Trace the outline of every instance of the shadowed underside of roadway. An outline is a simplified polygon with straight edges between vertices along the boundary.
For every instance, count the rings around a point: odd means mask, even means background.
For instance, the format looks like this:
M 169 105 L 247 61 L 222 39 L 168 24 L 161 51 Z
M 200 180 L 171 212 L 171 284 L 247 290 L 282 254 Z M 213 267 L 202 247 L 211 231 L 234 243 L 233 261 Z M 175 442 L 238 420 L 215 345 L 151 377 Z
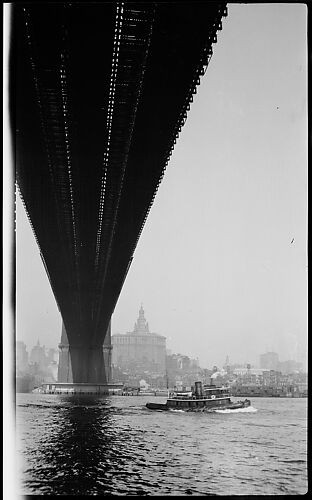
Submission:
M 121 290 L 144 224 L 198 85 L 212 54 L 212 44 L 216 42 L 216 32 L 221 29 L 221 17 L 226 14 L 226 3 L 199 2 L 155 3 L 70 3 L 15 4 L 12 9 L 11 92 L 12 123 L 15 134 L 17 183 L 65 326 L 69 342 L 74 382 L 103 382 L 105 377 L 101 350 L 111 317 Z

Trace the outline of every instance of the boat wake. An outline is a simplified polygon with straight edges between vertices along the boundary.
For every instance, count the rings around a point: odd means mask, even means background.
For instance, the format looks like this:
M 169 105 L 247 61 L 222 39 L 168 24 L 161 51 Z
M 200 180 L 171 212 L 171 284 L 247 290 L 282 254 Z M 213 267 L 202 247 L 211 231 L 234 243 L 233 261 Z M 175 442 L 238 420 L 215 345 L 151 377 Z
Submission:
M 257 409 L 251 406 L 245 408 L 229 409 L 222 409 L 224 410 L 218 409 L 205 409 L 197 410 L 193 411 L 188 409 L 169 409 L 170 412 L 181 413 L 219 413 L 223 414 L 244 413 L 254 413 L 258 411 Z
M 249 406 L 245 408 L 232 409 L 216 410 L 214 411 L 217 413 L 229 414 L 234 413 L 253 413 L 258 411 L 257 409 L 251 406 Z

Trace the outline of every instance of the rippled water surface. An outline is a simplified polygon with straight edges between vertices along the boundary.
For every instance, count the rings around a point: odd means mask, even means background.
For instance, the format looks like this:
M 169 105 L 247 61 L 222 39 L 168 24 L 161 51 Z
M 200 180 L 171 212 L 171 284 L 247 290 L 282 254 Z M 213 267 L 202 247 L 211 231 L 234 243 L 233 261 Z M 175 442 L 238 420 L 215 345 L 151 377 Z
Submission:
M 147 401 L 165 402 L 164 398 L 159 397 L 115 396 L 92 399 L 36 394 L 17 394 L 17 415 L 18 455 L 20 459 L 20 490 L 22 494 L 62 495 L 66 494 L 95 495 L 111 494 L 136 495 L 204 495 L 303 494 L 307 492 L 307 438 L 306 434 L 307 418 L 307 399 L 253 398 L 252 407 L 241 411 L 212 413 L 156 412 L 144 408 Z

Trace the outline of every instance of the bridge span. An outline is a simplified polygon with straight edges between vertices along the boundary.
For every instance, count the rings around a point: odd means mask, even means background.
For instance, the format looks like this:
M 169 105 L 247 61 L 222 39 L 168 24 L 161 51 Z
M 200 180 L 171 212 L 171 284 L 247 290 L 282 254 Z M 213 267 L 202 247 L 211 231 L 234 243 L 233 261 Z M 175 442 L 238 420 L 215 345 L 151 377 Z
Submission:
M 12 128 L 15 141 L 16 180 L 63 322 L 62 346 L 67 345 L 71 368 L 70 381 L 102 383 L 110 381 L 110 321 L 130 265 L 143 227 L 201 79 L 209 63 L 222 19 L 227 13 L 226 2 L 124 2 L 93 3 L 17 3 L 12 5 L 12 34 L 10 87 Z

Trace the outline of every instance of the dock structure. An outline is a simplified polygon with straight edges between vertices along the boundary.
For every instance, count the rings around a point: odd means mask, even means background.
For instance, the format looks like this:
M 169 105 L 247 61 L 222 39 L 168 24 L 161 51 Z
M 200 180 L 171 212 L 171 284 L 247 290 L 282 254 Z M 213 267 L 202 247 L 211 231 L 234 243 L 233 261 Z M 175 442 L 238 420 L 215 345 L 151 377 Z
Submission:
M 122 383 L 109 383 L 103 384 L 81 383 L 76 383 L 54 382 L 52 383 L 43 383 L 38 392 L 46 394 L 71 395 L 93 395 L 97 396 L 102 395 L 108 395 L 117 394 L 121 393 L 123 385 Z

